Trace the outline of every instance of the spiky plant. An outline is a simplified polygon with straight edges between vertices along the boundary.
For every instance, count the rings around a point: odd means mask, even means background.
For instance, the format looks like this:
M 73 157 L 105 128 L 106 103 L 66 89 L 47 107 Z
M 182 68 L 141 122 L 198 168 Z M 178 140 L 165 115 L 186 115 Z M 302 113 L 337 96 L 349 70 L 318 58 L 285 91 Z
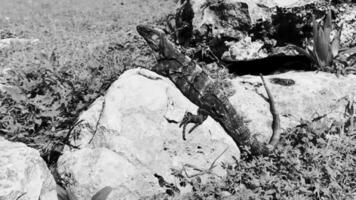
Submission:
M 338 30 L 332 41 L 330 41 L 330 34 L 332 30 L 332 25 L 331 12 L 329 9 L 324 17 L 323 22 L 317 22 L 314 15 L 312 16 L 313 24 L 313 40 L 312 49 L 309 45 L 305 48 L 307 49 L 303 49 L 294 45 L 291 46 L 300 53 L 305 55 L 312 60 L 319 70 L 324 71 L 330 71 L 327 69 L 331 69 L 334 59 L 338 56 L 340 47 L 340 38 L 341 34 L 342 26 Z

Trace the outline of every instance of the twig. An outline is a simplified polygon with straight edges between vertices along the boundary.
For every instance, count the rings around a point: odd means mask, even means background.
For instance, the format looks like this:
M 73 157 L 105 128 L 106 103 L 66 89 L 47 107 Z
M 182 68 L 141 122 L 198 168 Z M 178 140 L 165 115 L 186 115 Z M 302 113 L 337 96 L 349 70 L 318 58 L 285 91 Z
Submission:
M 208 169 L 201 169 L 193 165 L 189 164 L 185 164 L 183 167 L 183 171 L 184 171 L 187 178 L 191 178 L 205 174 L 211 174 L 213 169 L 217 166 L 215 164 L 219 158 L 228 150 L 228 146 L 221 154 L 217 156 Z M 187 170 L 186 172 L 186 167 L 189 167 L 197 171 L 200 171 L 197 173 L 192 175 L 188 175 Z
M 70 136 L 70 135 L 76 126 L 77 126 L 85 120 L 80 120 L 76 122 L 69 130 L 65 138 L 65 141 L 68 141 Z
M 104 112 L 105 104 L 106 104 L 105 97 L 102 104 L 102 108 L 101 110 L 97 121 L 95 127 L 92 138 L 90 140 L 88 144 L 90 144 L 94 138 L 97 132 L 99 124 L 100 124 L 101 119 Z
M 345 108 L 345 115 L 348 115 L 349 116 L 350 126 L 349 124 L 349 129 L 347 135 L 352 135 L 352 134 L 354 130 L 354 119 L 356 114 L 356 110 L 354 106 L 356 102 L 352 99 L 350 99 L 349 98 L 348 103 Z
M 18 200 L 23 197 L 23 196 L 27 194 L 25 191 L 24 193 L 23 193 L 19 196 L 15 199 Z
M 151 80 L 162 80 L 162 77 L 159 76 L 154 74 L 150 74 L 144 71 L 140 70 L 136 72 L 138 73 L 137 74 L 142 76 Z

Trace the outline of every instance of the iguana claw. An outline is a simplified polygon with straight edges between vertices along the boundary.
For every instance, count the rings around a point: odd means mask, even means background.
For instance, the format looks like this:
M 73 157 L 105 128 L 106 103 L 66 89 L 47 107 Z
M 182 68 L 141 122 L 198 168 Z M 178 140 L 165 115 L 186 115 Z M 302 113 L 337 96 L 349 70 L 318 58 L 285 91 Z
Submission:
M 205 121 L 208 115 L 207 115 L 199 109 L 197 115 L 195 115 L 189 112 L 186 112 L 179 126 L 180 127 L 184 126 L 183 127 L 183 132 L 182 134 L 183 140 L 186 140 L 185 134 L 186 126 L 190 123 L 194 123 L 194 126 L 187 132 L 190 133 L 201 124 Z

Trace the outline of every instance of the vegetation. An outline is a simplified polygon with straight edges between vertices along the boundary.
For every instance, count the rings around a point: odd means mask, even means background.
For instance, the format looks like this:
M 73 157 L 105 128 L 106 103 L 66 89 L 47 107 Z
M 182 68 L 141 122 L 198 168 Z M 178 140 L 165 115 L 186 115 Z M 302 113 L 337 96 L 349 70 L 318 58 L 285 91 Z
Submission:
M 200 172 L 195 175 L 188 175 L 184 169 L 175 169 L 171 172 L 179 181 L 179 187 L 191 186 L 193 192 L 182 197 L 178 196 L 177 199 L 272 199 L 355 199 L 356 195 L 356 175 L 355 171 L 356 163 L 356 142 L 355 137 L 356 129 L 348 120 L 338 126 L 326 127 L 318 122 L 303 122 L 295 128 L 287 131 L 277 146 L 275 151 L 268 157 L 257 157 L 251 158 L 244 154 L 240 160 L 236 160 L 234 164 L 221 164 L 226 169 L 227 175 L 222 178 L 208 171 L 196 170 Z M 170 186 L 167 190 L 167 194 L 173 196 L 177 194 L 177 191 L 171 188 L 179 188 Z
M 66 141 L 68 133 L 78 115 L 90 105 L 98 96 L 102 95 L 114 80 L 125 70 L 136 67 L 149 67 L 154 63 L 154 59 L 145 43 L 127 30 L 136 25 L 136 21 L 143 21 L 144 13 L 140 15 L 132 14 L 136 19 L 129 23 L 124 22 L 125 16 L 120 15 L 125 11 L 135 12 L 129 9 L 120 10 L 122 4 L 114 0 L 98 1 L 94 0 L 26 1 L 2 0 L 0 11 L 0 38 L 36 38 L 40 41 L 37 45 L 14 46 L 0 50 L 0 68 L 3 72 L 0 76 L 0 135 L 12 141 L 20 141 L 39 150 L 49 165 L 57 161 L 51 154 Z M 312 123 L 303 123 L 294 129 L 287 132 L 273 154 L 269 157 L 237 160 L 233 165 L 224 165 L 228 175 L 224 177 L 217 177 L 212 174 L 208 175 L 208 181 L 204 183 L 200 180 L 207 174 L 192 177 L 188 177 L 180 170 L 173 171 L 182 185 L 191 185 L 194 191 L 187 196 L 193 199 L 219 199 L 231 197 L 235 199 L 354 199 L 356 184 L 356 142 L 354 136 L 355 130 L 353 124 L 355 113 L 353 107 L 354 103 L 350 103 L 347 114 L 349 120 L 336 127 L 318 127 Z M 314 22 L 314 48 L 305 50 L 318 66 L 327 68 L 337 55 L 340 29 L 334 40 L 330 42 L 330 14 L 328 14 L 323 23 Z M 105 199 L 112 189 L 104 188 L 98 197 L 92 199 Z M 229 76 L 220 70 L 216 77 L 225 77 Z M 70 199 L 67 193 L 62 199 Z M 228 84 L 222 80 L 221 85 Z M 134 0 L 130 2 L 140 2 L 140 0 Z M 175 195 L 172 191 L 168 194 Z
M 343 25 L 342 25 L 336 30 L 332 30 L 333 25 L 331 15 L 331 10 L 329 9 L 321 22 L 317 22 L 314 15 L 312 15 L 313 25 L 313 39 L 311 44 L 307 44 L 306 50 L 294 45 L 289 45 L 294 49 L 300 53 L 300 54 L 305 55 L 313 61 L 314 65 L 317 70 L 339 74 L 344 74 L 342 75 L 353 73 L 355 74 L 356 70 L 356 66 L 354 61 L 352 61 L 356 50 L 355 48 L 351 48 L 340 50 L 340 41 L 341 33 Z M 331 36 L 333 31 L 334 33 L 333 39 L 330 41 Z M 342 55 L 340 54 L 342 51 Z
M 14 45 L 0 49 L 0 135 L 12 141 L 22 142 L 33 148 L 38 149 L 50 168 L 55 169 L 55 164 L 61 151 L 62 146 L 67 142 L 69 132 L 79 114 L 89 106 L 98 96 L 103 95 L 112 82 L 125 70 L 137 67 L 150 67 L 154 61 L 144 43 L 136 38 L 134 34 L 128 30 L 137 25 L 131 22 L 147 19 L 145 12 L 139 9 L 130 9 L 130 5 L 126 6 L 114 0 L 97 1 L 93 0 L 33 1 L 22 1 L 2 0 L 0 10 L 0 39 L 13 38 L 20 38 L 39 39 L 38 44 Z M 123 13 L 137 17 L 129 22 Z M 148 3 L 134 0 L 133 3 L 142 4 Z
M 274 152 L 267 156 L 252 156 L 244 152 L 239 159 L 235 159 L 235 164 L 221 164 L 226 170 L 226 176 L 222 177 L 214 174 L 212 169 L 216 166 L 217 157 L 208 169 L 200 169 L 195 166 L 187 164 L 180 169 L 172 169 L 172 174 L 179 180 L 177 185 L 165 182 L 163 177 L 159 177 L 160 186 L 166 188 L 166 194 L 159 197 L 155 196 L 151 198 L 196 199 L 356 199 L 356 174 L 354 169 L 356 165 L 356 143 L 355 136 L 356 130 L 354 126 L 355 118 L 355 102 L 351 99 L 345 110 L 346 121 L 330 127 L 321 124 L 316 120 L 312 122 L 302 121 L 300 125 L 284 133 Z M 337 31 L 332 41 L 329 40 L 332 29 L 330 9 L 321 22 L 316 22 L 313 15 L 313 49 L 308 46 L 306 50 L 292 46 L 299 52 L 309 57 L 315 63 L 317 70 L 332 72 L 339 70 L 334 66 L 338 60 L 340 38 L 342 27 Z M 192 187 L 193 192 L 180 196 L 180 187 Z M 186 167 L 198 171 L 194 174 L 187 174 Z
M 20 141 L 39 150 L 47 162 L 55 162 L 55 158 L 51 158 L 51 152 L 66 141 L 68 132 L 79 114 L 85 109 L 99 96 L 103 94 L 110 85 L 124 70 L 135 67 L 149 67 L 154 61 L 143 42 L 138 41 L 133 34 L 127 31 L 131 25 L 124 26 L 126 18 L 121 18 L 118 12 L 121 5 L 110 0 L 103 2 L 78 0 L 74 2 L 70 1 L 50 2 L 44 1 L 32 1 L 28 3 L 9 1 L 3 1 L 0 20 L 1 38 L 35 38 L 40 40 L 36 45 L 12 46 L 0 49 L 0 68 L 2 72 L 0 80 L 5 86 L 0 89 L 0 134 L 13 141 Z
M 331 12 L 329 9 L 324 18 L 323 22 L 316 22 L 315 16 L 313 14 L 313 39 L 312 48 L 308 46 L 305 50 L 296 46 L 293 46 L 297 51 L 309 57 L 315 64 L 319 70 L 324 71 L 331 71 L 330 68 L 332 67 L 334 59 L 338 56 L 340 45 L 340 39 L 342 28 L 341 26 L 331 42 L 330 40 L 330 36 L 332 29 L 332 25 Z

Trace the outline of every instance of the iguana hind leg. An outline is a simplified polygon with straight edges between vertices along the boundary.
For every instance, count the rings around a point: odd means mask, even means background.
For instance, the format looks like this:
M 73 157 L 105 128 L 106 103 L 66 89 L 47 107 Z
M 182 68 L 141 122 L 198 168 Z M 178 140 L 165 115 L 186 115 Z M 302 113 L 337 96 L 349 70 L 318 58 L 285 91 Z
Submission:
M 189 123 L 194 123 L 194 126 L 190 129 L 188 133 L 190 133 L 207 119 L 208 115 L 207 111 L 206 111 L 203 109 L 199 108 L 197 114 L 198 115 L 195 115 L 189 112 L 186 112 L 179 126 L 180 127 L 184 126 L 183 127 L 183 131 L 182 136 L 183 136 L 183 140 L 187 140 L 186 139 L 185 135 L 186 127 Z

